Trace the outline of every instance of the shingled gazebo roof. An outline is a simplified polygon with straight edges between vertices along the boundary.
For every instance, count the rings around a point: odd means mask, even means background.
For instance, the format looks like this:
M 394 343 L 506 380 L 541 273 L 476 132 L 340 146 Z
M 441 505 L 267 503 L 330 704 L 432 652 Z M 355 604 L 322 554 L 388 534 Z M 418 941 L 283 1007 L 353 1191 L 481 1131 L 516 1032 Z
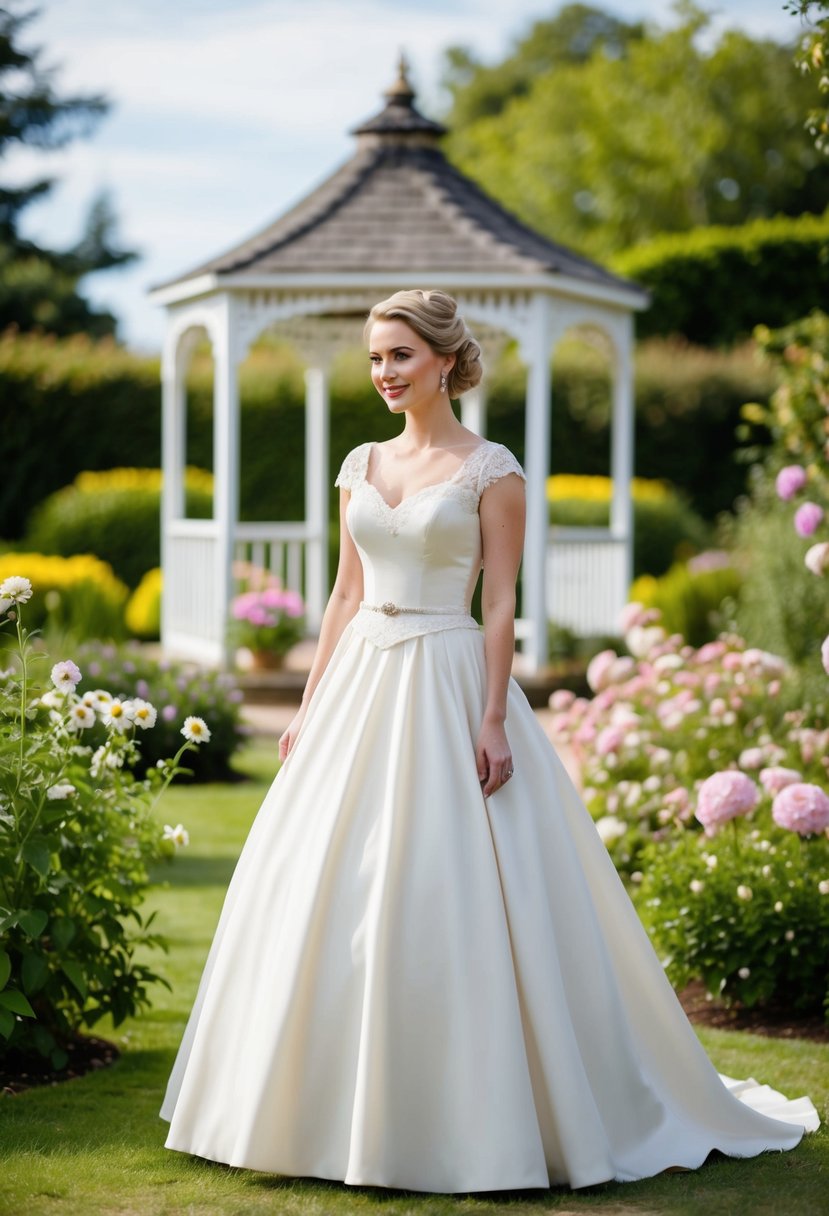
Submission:
M 612 295 L 623 294 L 625 305 L 641 306 L 647 298 L 640 288 L 528 228 L 447 161 L 438 144 L 446 129 L 423 116 L 415 106 L 403 59 L 398 79 L 385 95 L 387 103 L 378 114 L 354 129 L 358 146 L 353 156 L 310 194 L 268 226 L 226 252 L 153 289 L 177 288 L 185 295 L 190 281 L 210 277 L 216 288 L 231 278 L 235 287 L 254 280 L 347 275 L 395 274 L 405 283 L 429 272 L 509 278 L 560 277 Z

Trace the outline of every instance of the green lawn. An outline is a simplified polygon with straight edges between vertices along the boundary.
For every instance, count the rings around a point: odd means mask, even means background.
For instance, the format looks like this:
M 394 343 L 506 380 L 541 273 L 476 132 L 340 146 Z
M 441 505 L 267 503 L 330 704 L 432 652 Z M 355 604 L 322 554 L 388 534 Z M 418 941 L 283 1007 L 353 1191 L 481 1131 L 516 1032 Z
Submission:
M 185 823 L 192 842 L 160 876 L 151 898 L 173 948 L 159 963 L 174 986 L 172 994 L 159 986 L 152 1011 L 114 1030 L 103 1022 L 95 1032 L 118 1042 L 124 1052 L 117 1065 L 64 1084 L 0 1100 L 0 1214 L 11 1216 L 165 1216 L 264 1213 L 294 1213 L 315 1216 L 346 1212 L 421 1213 L 575 1213 L 593 1211 L 659 1216 L 664 1213 L 703 1213 L 707 1216 L 817 1216 L 829 1212 L 829 1134 L 824 1127 L 790 1154 L 771 1154 L 747 1162 L 717 1160 L 695 1173 L 671 1175 L 636 1184 L 610 1184 L 577 1194 L 562 1190 L 463 1197 L 423 1196 L 280 1178 L 193 1159 L 163 1148 L 167 1125 L 157 1117 L 163 1091 L 238 850 L 275 767 L 276 747 L 257 743 L 242 762 L 252 780 L 242 785 L 171 790 L 160 808 L 160 822 Z M 775 1042 L 744 1034 L 709 1032 L 701 1036 L 718 1068 L 735 1076 L 753 1075 L 792 1095 L 809 1092 L 825 1120 L 829 1101 L 829 1046 L 800 1042 Z

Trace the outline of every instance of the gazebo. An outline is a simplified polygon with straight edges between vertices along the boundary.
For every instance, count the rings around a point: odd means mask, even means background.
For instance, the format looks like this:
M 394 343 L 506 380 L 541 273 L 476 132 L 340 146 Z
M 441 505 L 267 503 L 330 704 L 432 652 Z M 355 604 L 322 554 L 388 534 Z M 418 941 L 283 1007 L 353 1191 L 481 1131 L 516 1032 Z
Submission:
M 527 228 L 448 162 L 439 146 L 446 129 L 418 112 L 403 59 L 382 111 L 356 128 L 357 146 L 353 156 L 298 204 L 258 233 L 189 272 L 152 289 L 151 298 L 168 310 L 163 356 L 162 644 L 166 652 L 219 665 L 227 660 L 227 625 L 235 559 L 247 559 L 273 572 L 305 596 L 311 630 L 319 624 L 328 593 L 327 534 L 329 515 L 329 379 L 333 360 L 342 350 L 360 344 L 364 317 L 373 303 L 403 286 L 440 287 L 452 293 L 483 345 L 486 365 L 512 337 L 526 366 L 525 465 L 527 476 L 527 531 L 522 573 L 522 616 L 517 629 L 529 671 L 546 663 L 548 618 L 582 633 L 613 632 L 630 583 L 632 547 L 633 394 L 632 385 L 633 311 L 648 303 L 642 289 Z M 305 519 L 302 523 L 238 521 L 239 412 L 237 370 L 253 342 L 267 330 L 294 342 L 306 365 Z M 565 332 L 586 327 L 603 335 L 609 350 L 612 381 L 611 474 L 614 488 L 608 529 L 550 529 L 546 488 L 550 457 L 551 358 Z M 214 518 L 186 519 L 184 505 L 186 370 L 195 345 L 207 336 L 214 356 Z M 486 382 L 460 401 L 462 421 L 483 435 L 486 423 Z

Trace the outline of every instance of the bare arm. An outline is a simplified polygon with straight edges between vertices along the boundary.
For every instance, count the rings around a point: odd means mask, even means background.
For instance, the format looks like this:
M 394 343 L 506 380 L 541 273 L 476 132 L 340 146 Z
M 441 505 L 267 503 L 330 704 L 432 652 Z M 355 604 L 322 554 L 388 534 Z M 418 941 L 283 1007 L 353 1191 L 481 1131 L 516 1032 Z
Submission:
M 340 489 L 340 549 L 337 575 L 322 619 L 318 644 L 303 695 L 300 709 L 279 741 L 279 758 L 284 761 L 293 746 L 310 700 L 322 676 L 346 626 L 356 613 L 363 595 L 363 575 L 359 555 L 347 526 L 345 517 L 350 495 L 347 490 Z
M 481 525 L 483 562 L 482 606 L 483 613 L 487 692 L 484 715 L 476 746 L 476 758 L 484 795 L 488 796 L 506 782 L 512 766 L 511 754 L 504 726 L 508 685 L 514 653 L 515 585 L 523 549 L 525 522 L 525 496 L 523 483 L 517 475 L 509 474 L 493 483 L 482 495 L 479 509 Z

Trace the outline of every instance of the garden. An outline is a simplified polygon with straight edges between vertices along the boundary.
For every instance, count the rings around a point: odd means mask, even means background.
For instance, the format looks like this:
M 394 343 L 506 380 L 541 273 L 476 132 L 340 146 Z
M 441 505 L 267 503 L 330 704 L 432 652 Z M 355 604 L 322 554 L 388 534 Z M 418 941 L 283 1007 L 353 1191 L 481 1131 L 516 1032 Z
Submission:
M 76 287 L 83 274 L 128 260 L 101 240 L 63 260 L 0 233 L 0 260 L 26 266 L 0 288 L 0 397 L 13 403 L 15 427 L 4 427 L 0 511 L 0 1134 L 3 1156 L 0 1213 L 250 1213 L 587 1211 L 767 1216 L 826 1210 L 829 1121 L 829 314 L 825 80 L 826 5 L 791 4 L 820 20 L 798 51 L 804 71 L 783 86 L 792 48 L 725 37 L 707 56 L 694 48 L 702 11 L 684 5 L 677 30 L 662 36 L 578 5 L 539 25 L 495 68 L 455 48 L 446 59 L 455 163 L 470 160 L 528 223 L 555 224 L 576 246 L 649 287 L 654 304 L 641 320 L 635 354 L 634 582 L 615 636 L 587 639 L 550 622 L 551 736 L 573 761 L 587 808 L 702 1042 L 719 1071 L 813 1099 L 823 1123 L 794 1153 L 743 1162 L 716 1158 L 699 1171 L 583 1190 L 447 1197 L 357 1188 L 236 1169 L 166 1151 L 158 1110 L 236 859 L 278 765 L 276 741 L 255 738 L 243 714 L 247 670 L 277 665 L 306 634 L 302 599 L 257 565 L 238 564 L 229 638 L 238 665 L 222 672 L 168 659 L 159 644 L 163 584 L 159 543 L 161 484 L 159 361 L 117 343 L 113 318 L 91 312 Z M 743 164 L 729 160 L 730 132 L 712 152 L 682 144 L 700 184 L 695 206 L 678 228 L 664 219 L 675 203 L 646 193 L 635 222 L 606 208 L 600 114 L 575 209 L 551 194 L 547 166 L 573 159 L 566 132 L 536 161 L 551 104 L 561 113 L 576 94 L 586 106 L 608 90 L 631 115 L 692 60 L 712 142 L 717 112 L 773 72 L 782 114 L 810 108 L 808 141 L 770 113 L 762 130 L 742 132 Z M 611 376 L 607 351 L 591 334 L 574 334 L 556 350 L 548 501 L 550 525 L 595 527 L 608 523 Z M 303 367 L 292 348 L 263 334 L 240 367 L 241 519 L 299 520 L 305 507 L 301 457 L 273 476 L 273 441 L 301 454 L 305 437 Z M 196 520 L 213 514 L 212 355 L 197 347 L 187 376 L 186 515 Z M 365 435 L 387 438 L 396 422 L 378 414 L 360 353 L 341 355 L 332 372 L 330 473 Z M 524 374 L 516 345 L 507 344 L 488 373 L 488 435 L 523 457 Z M 649 154 L 665 158 L 653 179 L 679 182 L 684 171 L 649 126 Z M 507 197 L 517 174 L 501 160 L 522 149 L 522 200 Z M 332 502 L 330 559 L 336 561 L 339 522 Z M 44 459 L 43 435 L 59 446 L 60 460 Z M 772 143 L 781 149 L 778 163 L 754 153 Z M 576 54 L 572 34 L 598 43 Z M 559 74 L 537 69 L 558 56 Z

